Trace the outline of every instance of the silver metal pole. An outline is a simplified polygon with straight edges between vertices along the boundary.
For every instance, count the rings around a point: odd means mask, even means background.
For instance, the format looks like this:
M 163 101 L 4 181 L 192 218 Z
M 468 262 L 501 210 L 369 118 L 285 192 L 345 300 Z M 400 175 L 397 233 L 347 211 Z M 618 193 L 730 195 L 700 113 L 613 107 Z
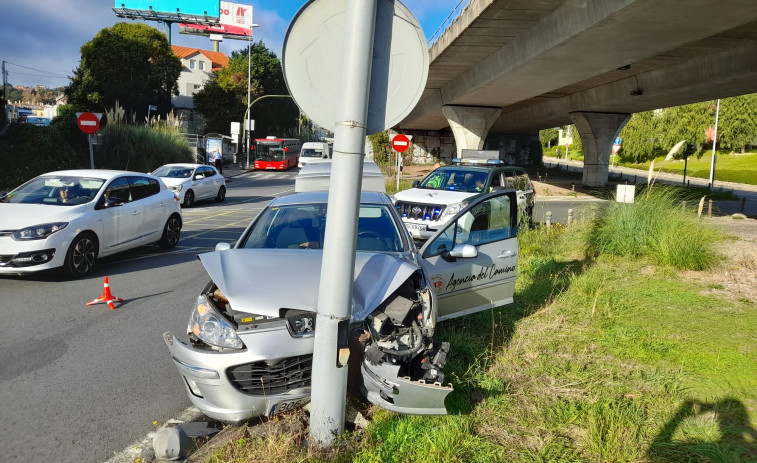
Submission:
M 347 382 L 347 362 L 345 356 L 338 357 L 346 352 L 346 342 L 338 347 L 338 338 L 346 339 L 351 313 L 357 226 L 366 130 L 377 0 L 348 1 L 346 15 L 342 80 L 344 95 L 341 99 L 335 129 L 334 150 L 326 227 L 329 233 L 325 236 L 314 344 L 310 426 L 310 437 L 316 443 L 326 446 L 331 445 L 344 430 Z
M 714 187 L 714 178 L 716 158 L 716 151 L 717 133 L 719 113 L 719 109 L 720 99 L 717 100 L 714 131 L 713 140 L 713 144 L 711 160 L 711 167 L 709 179 L 709 187 Z
M 248 124 L 249 109 L 251 104 L 250 100 L 251 94 L 251 48 L 252 30 L 252 26 L 249 28 L 251 29 L 249 38 L 248 43 L 248 83 L 247 96 L 248 106 L 245 115 L 244 123 L 245 137 L 245 169 L 249 171 L 249 152 L 250 154 L 249 146 L 250 148 L 249 141 L 250 137 L 248 128 L 249 122 Z
M 91 169 L 95 169 L 94 162 L 93 152 L 94 136 L 96 136 L 92 134 L 88 134 L 89 150 L 90 157 Z

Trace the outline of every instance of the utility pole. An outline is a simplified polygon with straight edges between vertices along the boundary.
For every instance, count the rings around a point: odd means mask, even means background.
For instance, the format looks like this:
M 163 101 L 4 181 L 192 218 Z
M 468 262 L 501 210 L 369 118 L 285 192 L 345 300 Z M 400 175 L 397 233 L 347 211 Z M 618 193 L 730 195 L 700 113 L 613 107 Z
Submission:
M 6 61 L 4 59 L 2 62 L 3 86 L 3 97 L 7 104 L 8 97 L 7 92 L 7 72 L 5 66 Z
M 714 180 L 716 157 L 716 152 L 717 134 L 719 111 L 720 99 L 717 100 L 716 110 L 714 130 L 713 140 L 713 144 L 711 162 L 711 167 L 709 179 L 709 186 L 711 189 L 714 185 Z

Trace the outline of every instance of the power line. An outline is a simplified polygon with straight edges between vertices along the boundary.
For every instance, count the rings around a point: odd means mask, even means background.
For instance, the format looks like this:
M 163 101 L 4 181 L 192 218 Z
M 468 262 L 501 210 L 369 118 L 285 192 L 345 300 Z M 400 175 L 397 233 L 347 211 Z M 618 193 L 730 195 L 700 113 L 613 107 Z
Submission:
M 6 64 L 14 65 L 15 66 L 26 69 L 42 73 L 46 75 L 48 75 L 68 79 L 69 77 L 64 75 L 53 73 L 49 71 L 33 68 L 17 64 L 11 62 L 5 61 Z

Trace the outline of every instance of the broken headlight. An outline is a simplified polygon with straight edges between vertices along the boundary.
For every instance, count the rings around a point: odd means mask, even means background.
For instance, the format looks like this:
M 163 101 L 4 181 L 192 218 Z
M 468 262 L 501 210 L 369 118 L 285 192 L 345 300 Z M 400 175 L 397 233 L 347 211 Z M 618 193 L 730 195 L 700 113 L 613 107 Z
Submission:
M 221 315 L 217 312 L 205 294 L 201 294 L 198 298 L 191 315 L 188 327 L 188 332 L 192 334 L 205 343 L 212 346 L 235 349 L 242 349 L 243 344 L 234 327 Z

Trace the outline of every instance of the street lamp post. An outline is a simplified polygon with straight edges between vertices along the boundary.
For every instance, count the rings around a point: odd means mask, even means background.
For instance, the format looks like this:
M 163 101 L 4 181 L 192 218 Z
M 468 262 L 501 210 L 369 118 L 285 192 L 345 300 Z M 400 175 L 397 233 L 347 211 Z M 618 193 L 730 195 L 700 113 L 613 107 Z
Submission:
M 252 31 L 254 27 L 259 27 L 259 24 L 250 24 L 250 33 L 248 41 L 248 78 L 247 99 L 248 103 L 250 102 L 251 90 L 251 47 Z M 247 112 L 246 112 L 244 121 L 245 147 L 245 169 L 249 169 L 249 130 L 247 116 Z M 249 110 L 249 104 L 248 106 L 248 112 Z
M 246 137 L 245 151 L 246 149 L 245 158 L 245 169 L 249 170 L 249 134 L 247 130 L 249 112 L 252 106 L 257 102 L 263 99 L 268 98 L 291 98 L 291 95 L 264 95 L 249 103 L 246 109 L 243 119 L 245 123 Z

